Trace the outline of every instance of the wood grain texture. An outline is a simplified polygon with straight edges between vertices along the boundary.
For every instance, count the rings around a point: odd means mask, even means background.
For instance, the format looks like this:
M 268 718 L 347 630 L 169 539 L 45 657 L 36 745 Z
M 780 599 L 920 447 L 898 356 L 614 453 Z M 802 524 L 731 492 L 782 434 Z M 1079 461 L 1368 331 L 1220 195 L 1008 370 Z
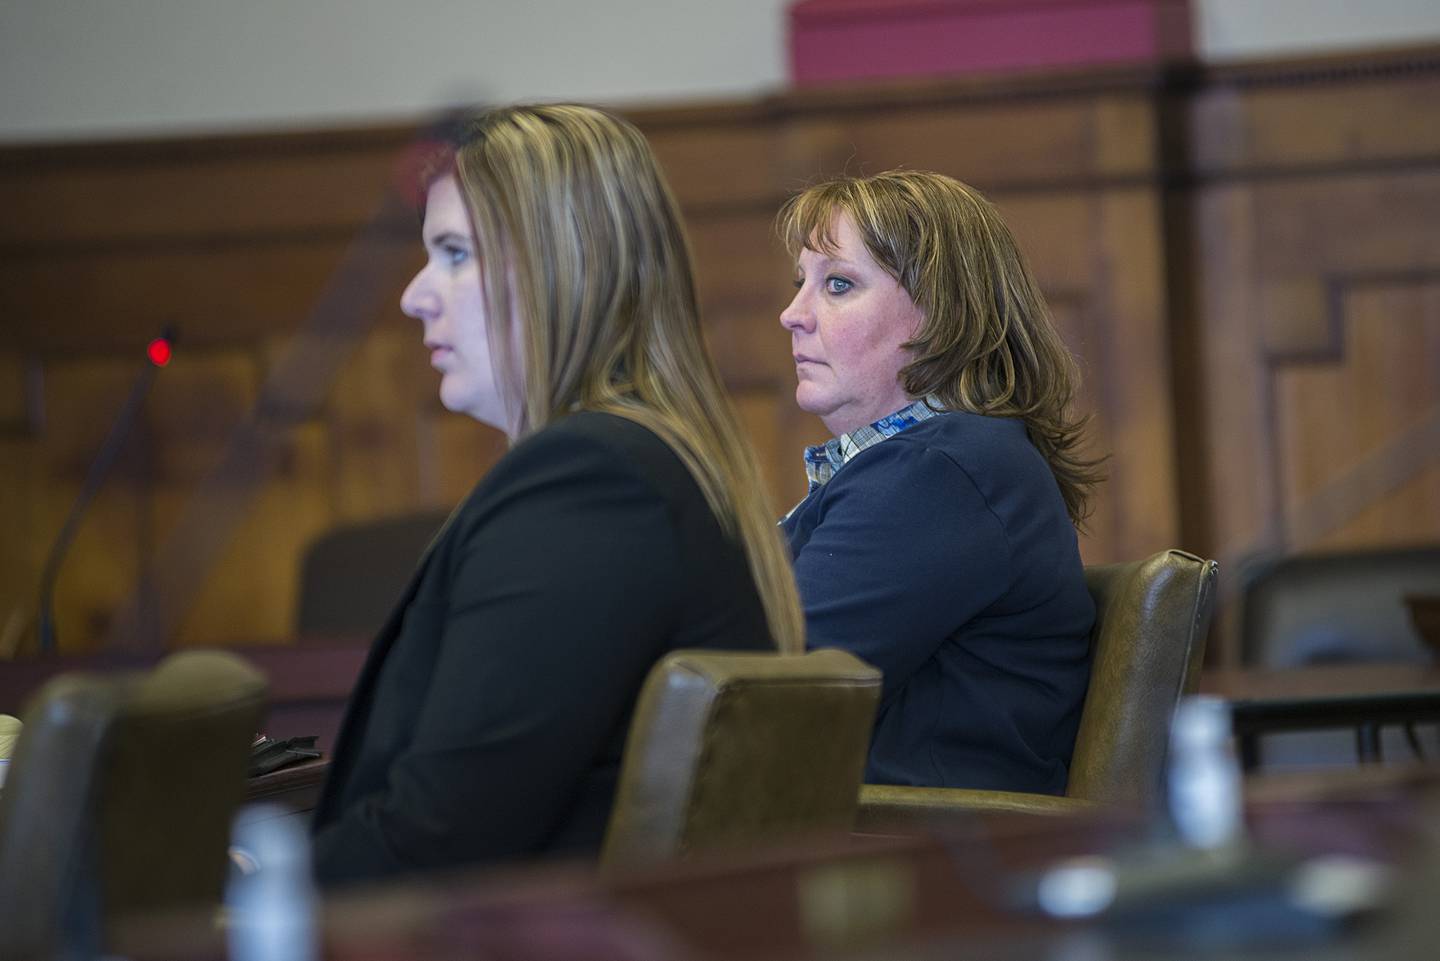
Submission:
M 1196 94 L 1190 113 L 1194 151 L 1191 194 L 1196 220 L 1193 313 L 1181 312 L 1179 338 L 1198 347 L 1194 431 L 1183 431 L 1209 522 L 1194 549 L 1222 558 L 1221 660 L 1233 664 L 1237 655 L 1232 619 L 1236 572 L 1254 555 L 1437 541 L 1440 537 L 1436 452 L 1440 447 L 1440 349 L 1435 330 L 1440 292 L 1440 139 L 1440 69 L 1433 55 L 1379 56 L 1368 68 L 1362 59 L 1220 74 Z
M 1092 416 L 1091 449 L 1111 457 L 1082 548 L 1088 563 L 1134 558 L 1173 545 L 1225 560 L 1222 603 L 1233 595 L 1235 562 L 1252 553 L 1440 538 L 1434 461 L 1440 319 L 1440 50 L 1206 69 L 1122 69 L 796 91 L 746 102 L 635 111 L 685 211 L 696 260 L 706 336 L 757 450 L 777 515 L 804 493 L 800 448 L 825 439 L 823 425 L 793 407 L 793 372 L 778 315 L 791 294 L 791 263 L 771 232 L 775 209 L 793 190 L 824 176 L 905 166 L 949 173 L 985 190 L 1013 227 L 1086 378 L 1078 405 Z M 0 357 L 0 653 L 31 624 L 41 563 L 153 333 L 170 322 L 184 337 L 74 546 L 56 592 L 64 649 L 84 652 L 117 635 L 136 648 L 290 636 L 298 556 L 308 540 L 334 524 L 456 503 L 505 449 L 501 435 L 441 409 L 416 327 L 395 304 L 419 257 L 413 212 L 382 203 L 415 125 L 365 130 L 0 150 L 0 313 L 7 335 Z M 312 329 L 318 304 L 342 316 L 330 329 Z M 181 535 L 223 514 L 214 537 Z M 1233 655 L 1225 639 L 1211 645 L 1222 664 Z

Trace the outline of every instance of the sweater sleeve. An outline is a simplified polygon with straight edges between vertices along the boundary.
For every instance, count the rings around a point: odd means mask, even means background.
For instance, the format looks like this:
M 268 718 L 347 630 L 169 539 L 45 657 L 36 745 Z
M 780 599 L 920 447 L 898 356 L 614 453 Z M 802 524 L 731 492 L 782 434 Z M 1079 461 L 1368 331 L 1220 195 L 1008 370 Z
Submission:
M 680 563 L 673 524 L 665 499 L 603 444 L 570 438 L 563 443 L 534 442 L 511 453 L 503 476 L 488 478 L 482 496 L 458 518 L 460 543 L 451 558 L 450 590 L 438 636 L 403 639 L 439 645 L 438 655 L 411 741 L 392 766 L 384 788 L 351 804 L 317 834 L 314 844 L 316 874 L 322 881 L 351 880 L 517 855 L 537 848 L 568 809 L 577 785 L 631 709 L 634 698 L 676 618 Z
M 807 619 L 808 646 L 844 648 L 884 671 L 884 699 L 889 700 L 961 625 L 972 619 L 1002 595 L 1010 578 L 1010 553 L 1004 529 L 969 474 L 946 454 L 902 437 L 892 438 L 864 451 L 838 472 L 823 491 L 822 518 L 795 557 L 796 576 Z

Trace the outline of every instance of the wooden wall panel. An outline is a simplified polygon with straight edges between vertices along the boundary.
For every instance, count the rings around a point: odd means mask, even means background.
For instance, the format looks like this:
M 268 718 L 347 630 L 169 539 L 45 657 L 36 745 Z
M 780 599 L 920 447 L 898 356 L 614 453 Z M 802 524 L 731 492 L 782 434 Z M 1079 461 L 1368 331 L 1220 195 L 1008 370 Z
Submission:
M 324 420 L 332 456 L 329 464 L 331 511 L 337 521 L 352 521 L 404 512 L 420 501 L 419 474 L 413 453 L 418 447 L 419 418 L 397 416 L 416 407 L 416 400 L 435 384 L 436 375 L 428 365 L 418 322 L 404 317 L 394 310 L 394 318 L 373 330 L 358 347 L 332 386 Z
M 1339 330 L 1333 354 L 1277 367 L 1275 405 L 1280 494 L 1285 511 L 1285 530 L 1297 543 L 1332 548 L 1433 539 L 1440 530 L 1440 486 L 1427 486 L 1440 462 L 1440 451 L 1422 439 L 1426 424 L 1440 416 L 1440 275 L 1431 284 L 1377 285 L 1341 298 L 1337 305 Z M 1357 472 L 1390 464 L 1384 489 L 1371 490 L 1351 511 L 1317 510 L 1331 490 L 1344 489 Z
M 32 640 L 39 572 L 44 561 L 42 552 L 48 530 L 40 517 L 38 498 L 40 465 L 31 444 L 0 433 L 0 528 L 6 532 L 0 543 L 0 660 L 14 657 Z
M 15 346 L 52 351 L 117 350 L 145 342 L 167 324 L 175 325 L 185 345 L 251 342 L 267 333 L 291 334 L 310 313 L 350 247 L 349 239 L 280 238 L 247 244 L 193 245 L 183 237 L 160 247 L 119 248 L 94 251 L 60 249 L 53 253 L 11 257 L 0 263 L 0 307 Z M 392 252 L 397 265 L 413 258 L 413 243 L 396 241 Z M 404 275 L 396 266 L 395 279 Z
M 665 170 L 674 194 L 687 209 L 710 208 L 723 211 L 766 203 L 774 194 L 785 154 L 777 148 L 776 127 L 762 114 L 720 107 L 713 111 L 695 111 L 675 118 L 659 112 L 646 130 L 659 161 Z
M 198 560 L 208 568 L 194 596 L 170 599 L 179 605 L 174 646 L 278 642 L 292 637 L 300 555 L 307 544 L 339 521 L 329 480 L 333 453 L 320 423 L 305 423 L 286 434 L 278 466 L 245 507 L 243 523 L 234 525 L 213 561 Z M 156 498 L 158 509 L 180 518 L 194 488 L 166 490 Z
M 1217 72 L 1190 109 L 1197 181 L 1192 194 L 1196 225 L 1194 310 L 1176 318 L 1183 341 L 1198 344 L 1202 378 L 1195 400 L 1202 417 L 1182 437 L 1204 466 L 1197 479 L 1207 513 L 1200 548 L 1222 559 L 1222 599 L 1232 615 L 1242 561 L 1253 555 L 1440 541 L 1440 487 L 1432 483 L 1440 436 L 1440 346 L 1435 330 L 1440 254 L 1440 66 L 1431 54 L 1386 59 Z M 1220 639 L 1222 659 L 1239 655 L 1232 617 L 1226 617 Z
M 147 407 L 143 468 L 160 476 L 116 485 L 96 511 L 113 515 L 107 548 L 131 541 L 129 566 L 97 572 L 99 544 L 79 546 L 61 584 L 64 603 L 133 619 L 133 644 L 272 638 L 287 631 L 296 565 L 305 540 L 329 526 L 458 500 L 503 450 L 499 436 L 440 410 L 416 332 L 393 306 L 406 273 L 417 262 L 410 227 L 399 218 L 366 228 L 405 137 L 392 130 L 327 139 L 319 135 L 23 152 L 0 188 L 23 216 L 0 240 L 0 305 L 27 354 L 119 356 L 166 322 L 179 324 L 185 341 L 164 392 Z M 775 210 L 787 194 L 819 176 L 902 165 L 940 169 L 991 190 L 1026 245 L 1070 341 L 1095 376 L 1083 399 L 1096 410 L 1096 447 L 1142 436 L 1112 462 L 1113 483 L 1101 495 L 1085 553 L 1093 561 L 1128 556 L 1173 542 L 1175 514 L 1163 409 L 1148 402 L 1168 389 L 1159 344 L 1163 305 L 1158 288 L 1153 79 L 1127 74 L 1101 85 L 1051 84 L 1014 98 L 987 85 L 782 97 L 757 104 L 636 114 L 666 168 L 692 231 L 707 338 L 758 447 L 777 514 L 804 494 L 800 449 L 827 436 L 818 420 L 795 409 L 789 346 L 777 316 L 791 295 L 792 264 L 771 233 Z M 315 409 L 302 411 L 292 437 L 257 444 L 255 492 L 214 491 L 213 466 L 236 456 L 225 425 L 244 419 L 295 345 L 359 235 L 394 290 L 377 281 L 349 354 Z M 66 421 L 51 428 L 78 470 L 98 439 Z M 206 514 L 237 515 L 203 536 L 170 529 Z M 1116 490 L 1149 513 L 1143 517 L 1107 492 Z M 87 630 L 111 629 L 92 614 Z M 66 645 L 99 643 L 77 633 Z
M 421 471 L 421 488 L 424 493 L 417 507 L 445 507 L 457 504 L 475 486 L 492 464 L 504 454 L 508 443 L 504 433 L 466 417 L 445 411 L 435 399 L 421 405 L 420 421 L 421 455 L 416 459 Z M 438 389 L 438 379 L 432 383 L 432 390 Z
M 793 295 L 793 266 L 773 233 L 773 209 L 739 215 L 699 214 L 690 217 L 690 238 L 697 265 L 697 290 L 704 309 L 702 320 L 707 341 L 722 372 L 736 385 L 756 383 L 771 384 L 792 379 L 795 373 L 789 349 L 789 336 L 779 324 L 779 314 Z
M 25 577 L 31 602 L 39 588 L 40 567 L 64 520 L 81 491 L 88 469 L 106 436 L 111 418 L 124 402 L 138 371 L 136 364 L 110 356 L 89 354 L 57 359 L 46 365 L 43 394 L 44 430 L 37 440 L 27 446 L 32 463 L 24 499 L 37 523 L 30 529 L 44 538 L 32 546 L 31 555 L 38 565 Z M 148 542 L 146 485 L 148 437 L 141 424 L 115 462 L 108 479 L 70 547 L 70 560 L 81 558 L 80 564 L 67 564 L 54 592 L 57 629 L 62 637 L 85 641 L 78 649 L 94 648 L 109 626 L 115 607 L 139 585 Z
M 788 339 L 777 318 L 791 294 L 791 263 L 772 235 L 773 213 L 788 193 L 820 177 L 904 166 L 949 172 L 987 191 L 1013 227 L 1086 378 L 1077 405 L 1093 416 L 1091 446 L 1111 459 L 1082 548 L 1089 563 L 1130 558 L 1176 544 L 1233 562 L 1250 552 L 1439 537 L 1433 462 L 1403 454 L 1407 443 L 1440 437 L 1434 370 L 1440 209 L 1440 52 L 1186 72 L 1115 70 L 796 92 L 745 103 L 634 112 L 665 166 L 691 229 L 706 335 L 757 449 L 778 514 L 804 493 L 800 449 L 826 438 L 821 423 L 795 409 Z M 184 339 L 75 545 L 57 593 L 66 650 L 87 650 L 114 636 L 131 645 L 282 640 L 289 632 L 299 558 L 307 540 L 336 524 L 458 502 L 506 448 L 501 435 L 441 409 L 416 326 L 395 304 L 418 259 L 414 213 L 384 198 L 413 127 L 378 130 L 5 150 L 0 177 L 0 307 L 0 520 L 12 534 L 0 554 L 0 655 L 32 615 L 39 566 L 138 363 L 138 349 L 163 323 L 177 324 Z
M 411 130 L 386 130 L 105 144 L 7 150 L 5 170 L 0 176 L 0 203 L 11 215 L 0 221 L 0 247 L 49 251 L 69 242 L 95 246 L 205 238 L 253 239 L 282 234 L 354 231 L 373 219 L 379 199 L 377 189 L 390 181 L 398 150 L 409 140 Z
M 1389 161 L 1413 162 L 1419 158 L 1440 156 L 1440 129 L 1426 120 L 1434 108 L 1431 55 L 1421 53 L 1285 69 L 1260 66 L 1217 72 L 1214 85 L 1195 102 L 1194 169 L 1206 174 L 1275 173 Z

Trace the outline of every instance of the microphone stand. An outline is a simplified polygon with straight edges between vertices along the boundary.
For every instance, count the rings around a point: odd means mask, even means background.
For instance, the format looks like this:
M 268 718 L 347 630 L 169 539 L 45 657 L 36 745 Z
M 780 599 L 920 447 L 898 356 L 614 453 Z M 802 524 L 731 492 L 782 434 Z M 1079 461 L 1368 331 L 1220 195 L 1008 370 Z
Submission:
M 39 596 L 38 633 L 39 650 L 43 655 L 56 652 L 56 635 L 53 607 L 53 596 L 60 566 L 86 509 L 98 492 L 118 455 L 124 440 L 134 425 L 159 368 L 154 362 L 147 362 L 142 369 L 88 472 L 80 493 L 71 509 L 49 554 L 42 573 Z M 167 341 L 173 342 L 172 332 L 167 329 L 161 336 Z

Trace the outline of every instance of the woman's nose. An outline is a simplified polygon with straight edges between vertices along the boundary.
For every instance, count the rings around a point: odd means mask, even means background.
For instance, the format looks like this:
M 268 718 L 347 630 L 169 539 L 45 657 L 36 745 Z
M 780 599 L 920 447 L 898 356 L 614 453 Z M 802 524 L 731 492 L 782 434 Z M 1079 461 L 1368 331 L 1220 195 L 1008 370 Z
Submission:
M 802 288 L 796 292 L 795 296 L 790 303 L 780 314 L 780 322 L 783 327 L 793 332 L 798 330 L 807 332 L 813 329 L 813 312 L 807 292 Z
M 438 296 L 425 281 L 427 271 L 423 268 L 410 282 L 403 292 L 400 301 L 401 310 L 408 316 L 421 320 L 433 319 L 438 313 L 440 304 Z

